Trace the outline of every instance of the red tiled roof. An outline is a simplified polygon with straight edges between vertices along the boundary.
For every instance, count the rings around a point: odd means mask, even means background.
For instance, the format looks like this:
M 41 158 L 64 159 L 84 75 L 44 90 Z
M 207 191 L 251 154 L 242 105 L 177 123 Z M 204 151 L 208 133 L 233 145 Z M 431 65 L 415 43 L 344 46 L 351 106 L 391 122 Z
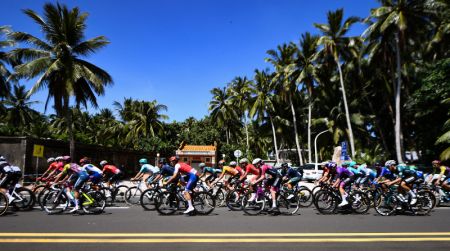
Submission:
M 185 146 L 180 149 L 182 151 L 216 151 L 216 147 L 211 145 L 183 145 Z

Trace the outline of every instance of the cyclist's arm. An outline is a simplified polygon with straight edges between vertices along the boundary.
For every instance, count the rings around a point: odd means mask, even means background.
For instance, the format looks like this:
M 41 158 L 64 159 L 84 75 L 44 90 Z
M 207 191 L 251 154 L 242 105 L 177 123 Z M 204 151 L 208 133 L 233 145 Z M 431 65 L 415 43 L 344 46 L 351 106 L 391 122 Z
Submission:
M 333 184 L 332 187 L 337 187 L 339 185 L 341 178 L 340 180 L 339 176 Z

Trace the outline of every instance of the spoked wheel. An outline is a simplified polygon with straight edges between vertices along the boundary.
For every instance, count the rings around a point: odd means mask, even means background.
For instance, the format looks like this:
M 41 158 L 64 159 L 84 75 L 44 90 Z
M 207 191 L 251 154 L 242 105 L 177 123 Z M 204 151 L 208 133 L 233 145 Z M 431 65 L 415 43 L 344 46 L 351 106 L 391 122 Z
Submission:
M 61 213 L 66 210 L 69 205 L 69 199 L 65 192 L 60 193 L 60 191 L 50 191 L 50 192 L 46 194 L 42 200 L 42 206 L 43 210 L 49 214 L 56 214 Z
M 201 215 L 207 215 L 211 213 L 215 208 L 216 202 L 215 198 L 211 193 L 203 191 L 199 192 L 196 192 L 193 197 L 193 205 L 197 213 Z
M 102 193 L 98 191 L 91 191 L 86 194 L 94 201 L 90 202 L 85 199 L 79 202 L 83 208 L 83 212 L 84 211 L 87 213 L 97 214 L 101 214 L 106 206 L 106 199 L 103 193 Z
M 113 205 L 114 204 L 113 201 L 113 193 L 111 189 L 106 187 L 102 187 L 104 188 L 101 188 L 100 192 L 105 196 L 106 202 L 106 206 L 109 207 Z
M 417 194 L 417 200 L 416 204 L 412 206 L 415 215 L 426 215 L 430 213 L 433 208 L 433 204 L 435 204 L 436 199 L 433 193 L 429 191 L 419 191 Z
M 9 205 L 7 196 L 4 193 L 0 192 L 0 216 L 4 214 L 7 210 Z
M 113 199 L 114 203 L 122 204 L 126 204 L 125 195 L 128 189 L 128 187 L 124 185 L 119 185 L 121 186 L 117 186 L 114 190 L 113 196 L 114 200 Z
M 21 188 L 17 188 L 15 192 L 19 195 L 13 203 L 12 203 L 14 207 L 20 210 L 32 210 L 35 204 L 36 200 L 35 196 L 31 190 L 23 187 L 19 187 Z
M 300 208 L 301 207 L 310 207 L 313 202 L 313 195 L 312 197 L 313 192 L 309 189 L 305 187 L 302 187 L 298 190 L 297 195 Z
M 225 202 L 228 208 L 233 211 L 237 211 L 242 209 L 242 199 L 239 192 L 235 191 L 229 191 L 226 196 L 225 198 Z
M 175 213 L 180 207 L 180 202 L 176 194 L 167 191 L 159 193 L 156 197 L 155 202 L 155 208 L 160 214 L 165 215 L 170 215 Z
M 399 203 L 399 201 L 392 195 L 388 193 L 382 193 L 377 195 L 376 195 L 374 199 L 375 209 L 377 213 L 383 216 L 389 216 L 395 213 L 397 207 Z
M 242 199 L 242 208 L 244 212 L 248 215 L 257 215 L 261 213 L 264 210 L 265 206 L 265 196 L 261 195 L 262 196 L 252 196 L 253 192 L 248 192 Z M 256 198 L 251 198 L 254 197 Z
M 146 190 L 142 193 L 142 194 L 140 198 L 140 204 L 144 209 L 145 210 L 155 210 L 155 200 L 158 194 L 158 193 L 155 189 L 151 188 Z
M 292 198 L 288 199 L 286 199 L 290 197 L 285 197 L 285 195 L 278 195 L 277 198 L 277 205 L 281 214 L 286 215 L 291 215 L 296 214 L 299 208 L 299 204 L 298 197 L 295 196 L 295 194 Z
M 226 196 L 222 189 L 221 189 L 217 191 L 214 195 L 216 201 L 216 205 L 217 207 L 221 207 L 225 205 L 225 202 Z
M 354 212 L 359 214 L 363 214 L 367 212 L 370 208 L 371 201 L 370 200 L 364 192 L 358 191 L 354 191 L 356 192 L 351 193 L 351 207 Z
M 140 199 L 142 192 L 138 187 L 129 187 L 125 194 L 125 200 L 127 204 L 132 205 L 137 205 L 140 203 Z
M 43 203 L 42 203 L 44 199 L 45 195 L 53 191 L 55 191 L 50 188 L 45 188 L 43 189 L 38 193 L 36 198 L 37 202 L 41 208 L 43 210 L 44 210 L 43 207 Z
M 317 210 L 322 214 L 330 214 L 334 213 L 337 207 L 338 203 L 338 199 L 334 196 L 332 192 L 325 190 L 319 190 L 314 196 L 314 203 Z

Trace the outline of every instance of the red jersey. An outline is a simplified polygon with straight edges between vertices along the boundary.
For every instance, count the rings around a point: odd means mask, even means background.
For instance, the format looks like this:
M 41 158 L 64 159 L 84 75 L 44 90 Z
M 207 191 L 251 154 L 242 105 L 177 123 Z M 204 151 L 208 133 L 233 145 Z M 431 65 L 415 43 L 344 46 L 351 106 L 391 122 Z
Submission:
M 190 173 L 195 174 L 197 174 L 197 171 L 189 165 L 185 163 L 177 163 L 175 166 L 175 172 L 178 172 L 186 174 Z
M 109 172 L 115 174 L 121 173 L 120 172 L 120 168 L 119 170 L 116 166 L 112 165 L 105 165 L 103 168 L 102 172 L 105 173 L 105 172 Z
M 246 172 L 250 173 L 254 175 L 258 175 L 260 174 L 260 170 L 253 165 L 251 164 L 247 164 L 246 169 L 245 168 Z

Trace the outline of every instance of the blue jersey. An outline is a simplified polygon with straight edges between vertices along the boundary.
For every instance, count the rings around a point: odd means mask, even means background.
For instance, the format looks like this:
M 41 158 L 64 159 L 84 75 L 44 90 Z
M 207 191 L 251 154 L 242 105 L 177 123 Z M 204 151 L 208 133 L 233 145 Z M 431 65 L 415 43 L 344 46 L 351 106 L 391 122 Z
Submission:
M 281 175 L 285 177 L 287 177 L 291 179 L 292 178 L 301 178 L 302 176 L 297 170 L 293 170 L 295 169 L 289 167 L 287 170 L 281 170 Z
M 386 178 L 390 180 L 392 180 L 396 179 L 396 175 L 389 170 L 389 168 L 385 167 L 383 167 L 379 175 L 378 176 L 378 177 L 382 177 Z
M 171 166 L 166 164 L 167 165 L 163 165 L 161 169 L 160 174 L 165 177 L 168 176 L 173 176 L 175 168 Z

